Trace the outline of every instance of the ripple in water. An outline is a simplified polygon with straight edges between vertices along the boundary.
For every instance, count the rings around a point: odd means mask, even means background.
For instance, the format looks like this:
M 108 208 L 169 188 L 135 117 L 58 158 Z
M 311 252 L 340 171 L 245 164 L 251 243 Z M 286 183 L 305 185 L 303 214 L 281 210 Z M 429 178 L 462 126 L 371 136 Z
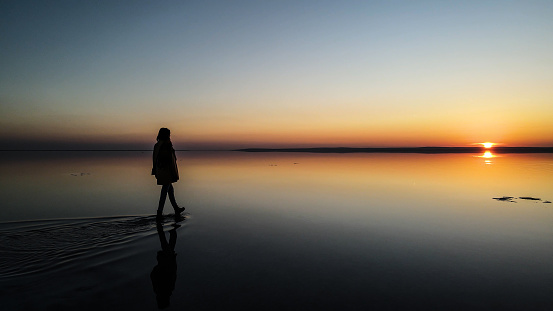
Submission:
M 149 235 L 157 234 L 155 216 L 126 216 L 120 217 L 62 220 L 32 221 L 0 224 L 0 279 L 5 279 L 40 273 L 47 271 L 52 272 L 58 271 L 76 261 L 95 256 L 123 247 L 133 241 Z

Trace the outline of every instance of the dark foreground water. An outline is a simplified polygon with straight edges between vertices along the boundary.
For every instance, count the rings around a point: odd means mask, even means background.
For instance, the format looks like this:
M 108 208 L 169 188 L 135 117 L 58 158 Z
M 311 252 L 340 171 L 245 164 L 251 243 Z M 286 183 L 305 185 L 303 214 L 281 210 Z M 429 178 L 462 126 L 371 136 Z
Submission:
M 553 305 L 553 206 L 553 157 L 549 154 L 480 155 L 352 154 L 282 154 L 212 153 L 178 152 L 181 180 L 175 184 L 176 199 L 188 209 L 182 218 L 167 217 L 157 224 L 154 215 L 159 189 L 150 173 L 150 153 L 134 152 L 57 153 L 49 152 L 4 153 L 0 165 L 0 302 L 4 310 L 154 310 L 169 297 L 169 310 L 443 310 L 550 310 Z

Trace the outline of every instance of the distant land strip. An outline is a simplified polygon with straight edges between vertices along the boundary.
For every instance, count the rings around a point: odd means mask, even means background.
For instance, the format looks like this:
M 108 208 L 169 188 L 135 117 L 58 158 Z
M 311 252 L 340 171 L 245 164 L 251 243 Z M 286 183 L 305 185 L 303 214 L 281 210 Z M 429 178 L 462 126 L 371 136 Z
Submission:
M 327 147 L 305 148 L 264 148 L 226 149 L 209 149 L 205 150 L 177 149 L 175 151 L 196 152 L 223 152 L 227 151 L 242 152 L 293 152 L 316 153 L 409 153 L 432 154 L 459 153 L 480 153 L 489 151 L 495 154 L 520 153 L 553 153 L 553 147 L 500 147 L 486 148 L 477 146 L 475 147 L 387 147 L 383 148 L 375 147 L 362 148 L 348 147 Z M 0 152 L 151 152 L 153 149 L 0 149 Z
M 321 147 L 319 148 L 279 148 L 275 149 L 269 148 L 256 148 L 238 149 L 233 151 L 250 152 L 295 152 L 318 153 L 414 153 L 431 154 L 454 153 L 480 153 L 486 151 L 490 151 L 497 154 L 516 153 L 553 153 L 553 147 L 495 147 L 488 149 L 481 147 L 410 147 L 388 148 L 361 148 L 339 147 Z

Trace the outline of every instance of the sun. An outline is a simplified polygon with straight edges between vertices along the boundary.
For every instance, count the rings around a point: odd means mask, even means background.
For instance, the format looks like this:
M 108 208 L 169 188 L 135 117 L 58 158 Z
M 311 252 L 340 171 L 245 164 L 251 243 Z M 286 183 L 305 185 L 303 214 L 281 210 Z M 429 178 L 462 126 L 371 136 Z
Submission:
M 492 147 L 493 147 L 494 143 L 490 142 L 483 142 L 485 143 L 481 143 L 484 147 L 484 148 L 488 149 Z

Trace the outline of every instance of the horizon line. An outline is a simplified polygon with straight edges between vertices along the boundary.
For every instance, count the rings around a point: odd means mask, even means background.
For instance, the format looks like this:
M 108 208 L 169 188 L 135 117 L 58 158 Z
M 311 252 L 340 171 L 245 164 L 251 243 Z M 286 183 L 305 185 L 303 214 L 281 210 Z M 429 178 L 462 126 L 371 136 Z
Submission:
M 553 153 L 553 146 L 548 147 L 528 146 L 501 146 L 486 148 L 483 146 L 467 146 L 461 147 L 439 146 L 426 146 L 422 147 L 309 147 L 287 148 L 250 148 L 228 149 L 175 149 L 175 151 L 186 152 L 295 152 L 318 153 L 478 153 L 484 151 L 488 151 L 498 153 Z M 154 149 L 0 149 L 0 152 L 150 152 Z

